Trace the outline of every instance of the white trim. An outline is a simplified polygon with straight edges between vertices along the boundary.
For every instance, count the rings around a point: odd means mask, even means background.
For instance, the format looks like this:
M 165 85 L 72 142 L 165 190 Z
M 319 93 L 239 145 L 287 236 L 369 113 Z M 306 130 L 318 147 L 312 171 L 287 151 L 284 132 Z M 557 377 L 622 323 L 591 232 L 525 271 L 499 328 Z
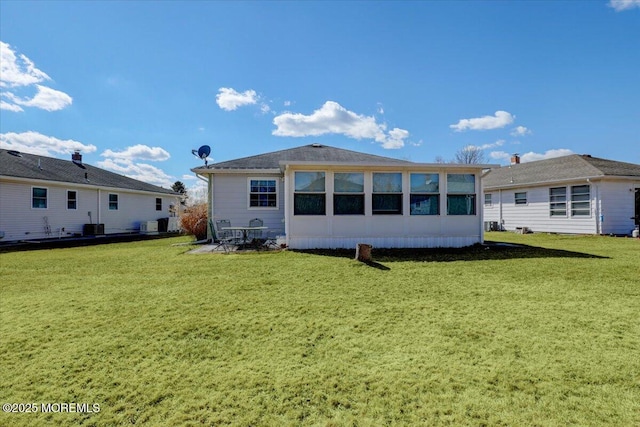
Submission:
M 108 202 L 107 207 L 107 211 L 118 211 L 120 204 L 119 195 L 120 194 L 111 192 L 109 193 L 108 194 L 107 200 Z M 116 202 L 117 204 L 116 209 L 111 209 L 111 203 L 110 197 L 111 195 L 115 195 L 117 199 Z
M 49 187 L 37 186 L 32 185 L 31 187 L 30 204 L 30 208 L 33 210 L 48 210 L 49 206 L 49 194 L 50 196 Z M 46 206 L 44 208 L 36 207 L 33 206 L 34 198 L 33 192 L 34 188 L 44 189 L 46 190 L 45 203 Z
M 78 209 L 78 191 L 76 190 L 67 189 L 66 192 L 66 210 L 70 210 L 77 211 Z M 74 192 L 75 194 L 75 201 L 76 207 L 74 208 L 69 208 L 69 192 Z

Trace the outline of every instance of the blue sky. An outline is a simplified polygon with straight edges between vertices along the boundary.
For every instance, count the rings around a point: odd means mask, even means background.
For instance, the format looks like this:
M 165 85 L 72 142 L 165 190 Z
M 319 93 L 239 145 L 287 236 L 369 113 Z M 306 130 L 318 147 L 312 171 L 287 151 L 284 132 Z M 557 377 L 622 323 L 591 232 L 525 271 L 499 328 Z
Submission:
M 573 152 L 640 164 L 640 0 L 543 1 L 279 2 L 116 2 L 0 1 L 1 80 L 0 85 L 0 147 L 68 159 L 75 148 L 82 151 L 85 162 L 165 187 L 180 179 L 190 188 L 198 184 L 190 169 L 203 163 L 190 152 L 205 144 L 212 147 L 210 163 L 314 143 L 426 163 L 452 159 L 457 151 L 470 144 L 483 149 L 488 163 L 508 164 L 510 153 L 520 153 L 524 162 Z

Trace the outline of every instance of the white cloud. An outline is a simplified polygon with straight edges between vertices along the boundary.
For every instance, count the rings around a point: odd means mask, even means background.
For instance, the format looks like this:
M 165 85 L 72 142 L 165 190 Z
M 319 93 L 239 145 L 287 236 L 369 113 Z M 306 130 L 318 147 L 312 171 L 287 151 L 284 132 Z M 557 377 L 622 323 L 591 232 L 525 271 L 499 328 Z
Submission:
M 640 0 L 610 0 L 609 5 L 611 7 L 617 11 L 619 11 L 618 12 L 635 8 L 640 8 Z
M 477 149 L 482 150 L 493 148 L 496 148 L 504 145 L 505 141 L 506 140 L 499 140 L 495 141 L 497 142 L 484 144 L 480 146 L 471 146 L 474 147 Z
M 54 137 L 43 135 L 37 132 L 29 131 L 30 132 L 16 133 L 11 132 L 9 133 L 0 134 L 0 147 L 7 149 L 20 151 L 47 156 L 55 156 L 54 153 L 61 154 L 69 154 L 76 150 L 86 153 L 95 152 L 97 149 L 95 145 L 89 145 L 73 140 L 62 140 Z
M 523 126 L 517 126 L 517 127 L 513 129 L 510 135 L 515 137 L 524 136 L 528 135 L 532 133 L 529 129 Z
M 169 159 L 170 155 L 167 151 L 160 147 L 151 147 L 140 144 L 128 147 L 124 150 L 118 152 L 107 149 L 100 156 L 121 160 L 132 160 L 137 159 L 155 161 L 164 161 Z
M 36 107 L 48 111 L 55 111 L 63 109 L 72 104 L 72 98 L 64 92 L 58 91 L 42 85 L 35 85 L 37 89 L 36 95 L 30 99 L 22 99 L 11 93 L 2 94 L 8 99 L 15 103 L 12 105 L 19 106 Z
M 13 104 L 7 102 L 3 100 L 0 100 L 0 109 L 17 112 L 21 112 L 24 111 L 20 106 Z
M 34 63 L 24 55 L 16 55 L 9 44 L 0 41 L 0 87 L 4 88 L 2 95 L 3 99 L 0 104 L 0 109 L 16 112 L 24 111 L 21 106 L 40 108 L 49 111 L 56 111 L 67 107 L 72 104 L 72 99 L 68 94 L 39 84 L 52 79 L 47 74 L 35 67 Z M 20 87 L 27 88 L 35 87 L 38 92 L 31 98 L 18 96 L 16 92 Z
M 283 104 L 285 106 L 290 106 L 292 105 L 292 101 L 286 100 L 285 100 Z
M 514 122 L 515 116 L 505 111 L 496 111 L 494 116 L 485 116 L 478 118 L 462 119 L 456 124 L 449 126 L 457 132 L 468 130 L 486 130 L 502 128 Z
M 509 159 L 511 155 L 509 153 L 502 151 L 494 151 L 489 153 L 490 158 L 498 160 L 507 159 Z
M 256 104 L 258 100 L 257 93 L 253 90 L 248 90 L 241 93 L 231 88 L 219 88 L 219 92 L 216 97 L 216 102 L 221 109 L 228 111 L 236 110 L 238 107 L 246 105 Z
M 9 44 L 0 41 L 0 87 L 8 87 L 27 86 L 51 79 L 46 73 L 36 68 L 32 61 L 24 55 L 20 55 L 17 57 Z
M 521 162 L 524 163 L 538 160 L 542 160 L 552 158 L 565 156 L 569 155 L 574 154 L 572 150 L 566 149 L 552 149 L 547 151 L 544 153 L 540 153 L 530 152 L 526 153 L 521 156 Z
M 162 170 L 152 165 L 143 163 L 135 163 L 128 159 L 108 158 L 107 159 L 96 163 L 98 167 L 115 172 L 128 177 L 155 185 L 162 186 L 169 189 L 175 181 L 174 177 L 167 174 Z
M 275 117 L 273 121 L 277 128 L 271 134 L 278 136 L 298 137 L 317 136 L 328 134 L 339 134 L 355 139 L 372 139 L 379 143 L 385 148 L 392 149 L 404 147 L 404 140 L 409 137 L 409 132 L 403 129 L 395 128 L 386 133 L 386 124 L 378 124 L 374 117 L 361 115 L 348 110 L 336 102 L 328 100 L 320 109 L 316 110 L 310 115 L 304 115 L 300 113 L 284 113 Z

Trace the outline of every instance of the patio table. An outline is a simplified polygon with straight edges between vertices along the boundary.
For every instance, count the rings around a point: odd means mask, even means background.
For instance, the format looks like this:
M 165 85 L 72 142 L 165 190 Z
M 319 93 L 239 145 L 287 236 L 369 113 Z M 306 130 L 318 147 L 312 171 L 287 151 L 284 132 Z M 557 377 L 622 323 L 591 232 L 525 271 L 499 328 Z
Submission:
M 249 231 L 265 230 L 269 228 L 265 226 L 231 226 L 229 227 L 220 227 L 221 230 L 236 231 L 240 231 L 242 234 L 242 244 L 244 247 L 247 243 Z

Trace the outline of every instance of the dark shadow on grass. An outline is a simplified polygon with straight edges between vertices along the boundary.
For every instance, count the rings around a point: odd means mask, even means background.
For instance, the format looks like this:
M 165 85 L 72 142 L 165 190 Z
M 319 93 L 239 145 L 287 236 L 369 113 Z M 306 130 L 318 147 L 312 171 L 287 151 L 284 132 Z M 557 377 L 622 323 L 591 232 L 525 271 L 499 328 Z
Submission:
M 462 248 L 431 248 L 393 249 L 373 248 L 372 255 L 373 261 L 366 264 L 388 271 L 389 268 L 379 263 L 401 262 L 405 261 L 428 262 L 442 262 L 465 261 L 525 259 L 540 258 L 571 258 L 594 259 L 608 259 L 606 257 L 585 253 L 523 245 L 520 245 L 486 241 L 485 243 Z M 341 249 L 318 249 L 314 250 L 293 250 L 296 252 L 324 256 L 347 258 L 355 259 L 355 250 Z

